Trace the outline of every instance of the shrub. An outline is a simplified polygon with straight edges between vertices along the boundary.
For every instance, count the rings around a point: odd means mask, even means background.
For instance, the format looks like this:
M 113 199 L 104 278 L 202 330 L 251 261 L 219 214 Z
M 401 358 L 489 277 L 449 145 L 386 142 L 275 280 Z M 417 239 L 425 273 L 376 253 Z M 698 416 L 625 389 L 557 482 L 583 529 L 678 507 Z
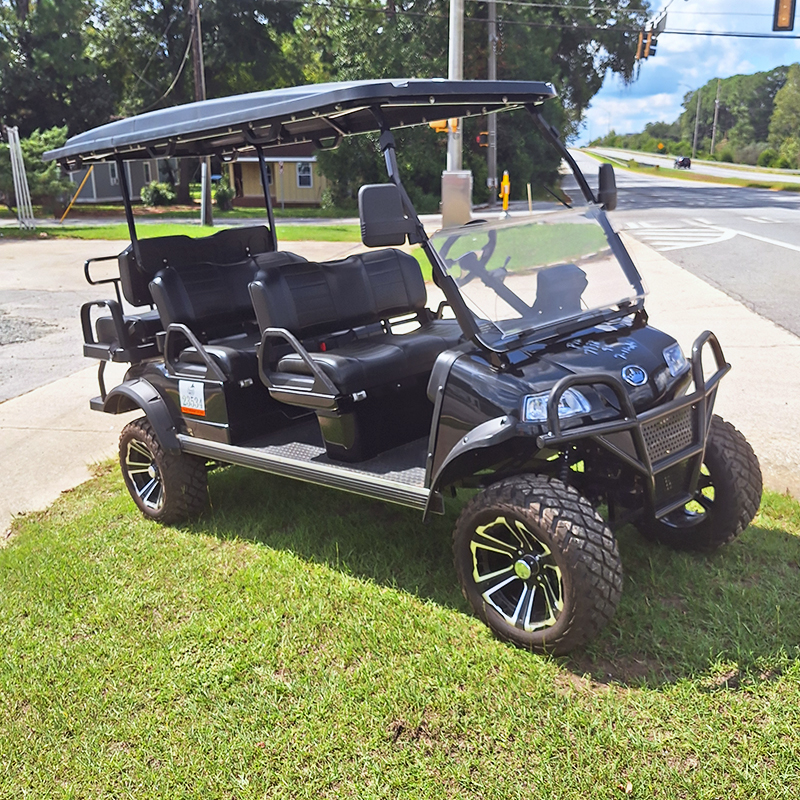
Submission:
M 758 157 L 757 162 L 757 166 L 769 168 L 776 166 L 776 163 L 779 157 L 778 152 L 772 148 L 768 147 L 762 151 Z
M 167 183 L 154 181 L 144 186 L 141 191 L 141 198 L 143 203 L 148 206 L 161 206 L 168 205 L 174 202 L 176 198 L 176 193 L 174 187 Z
M 229 185 L 227 174 L 223 174 L 220 180 L 216 185 L 214 196 L 215 201 L 219 209 L 223 211 L 231 210 L 233 206 L 232 201 L 235 195 L 235 189 Z

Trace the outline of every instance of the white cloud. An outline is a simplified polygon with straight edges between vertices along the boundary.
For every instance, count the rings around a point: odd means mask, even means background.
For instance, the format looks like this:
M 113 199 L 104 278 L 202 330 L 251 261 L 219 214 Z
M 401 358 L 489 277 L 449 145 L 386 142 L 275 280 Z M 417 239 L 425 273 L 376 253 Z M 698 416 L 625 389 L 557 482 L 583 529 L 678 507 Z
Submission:
M 750 0 L 673 0 L 669 7 L 666 31 L 659 37 L 657 55 L 641 63 L 640 78 L 627 87 L 614 75 L 608 75 L 600 92 L 596 95 L 586 116 L 583 130 L 578 139 L 582 143 L 608 132 L 609 127 L 621 133 L 641 131 L 646 123 L 661 120 L 671 122 L 682 112 L 682 97 L 716 77 L 720 78 L 766 70 L 800 61 L 800 39 L 761 39 L 680 35 L 676 31 L 712 31 L 772 33 L 772 2 L 754 3 Z M 800 30 L 800 9 L 798 9 L 797 30 Z

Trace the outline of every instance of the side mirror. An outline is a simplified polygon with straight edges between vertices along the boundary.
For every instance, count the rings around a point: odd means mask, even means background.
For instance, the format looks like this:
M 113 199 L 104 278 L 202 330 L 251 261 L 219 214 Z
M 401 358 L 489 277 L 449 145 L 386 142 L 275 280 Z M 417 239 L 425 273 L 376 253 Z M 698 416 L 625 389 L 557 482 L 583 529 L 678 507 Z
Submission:
M 414 223 L 404 212 L 400 193 L 396 184 L 383 184 L 363 185 L 359 191 L 358 200 L 362 242 L 368 247 L 382 247 L 405 244 L 407 234 L 413 238 L 414 230 Z
M 612 164 L 604 163 L 599 166 L 598 183 L 598 201 L 605 211 L 613 211 L 617 205 L 617 192 L 614 169 Z

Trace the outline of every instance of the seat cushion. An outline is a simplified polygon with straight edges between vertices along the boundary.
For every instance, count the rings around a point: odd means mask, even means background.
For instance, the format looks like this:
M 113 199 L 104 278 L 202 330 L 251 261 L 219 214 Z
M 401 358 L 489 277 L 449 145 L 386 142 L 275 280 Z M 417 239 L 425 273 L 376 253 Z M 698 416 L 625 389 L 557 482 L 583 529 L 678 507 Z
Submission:
M 163 329 L 158 311 L 154 310 L 132 315 L 125 315 L 123 319 L 131 345 L 137 345 L 154 338 L 157 333 Z M 109 343 L 119 341 L 113 318 L 109 316 L 98 317 L 95 323 L 98 343 Z
M 234 381 L 249 379 L 258 380 L 258 371 L 257 348 L 259 341 L 257 336 L 243 334 L 217 340 L 204 346 L 206 351 L 220 367 L 227 378 Z M 204 360 L 194 347 L 189 347 L 180 352 L 178 363 L 205 366 Z
M 310 354 L 311 358 L 333 382 L 342 394 L 350 394 L 401 379 L 409 374 L 409 364 L 401 347 L 385 342 L 388 337 L 384 336 L 369 340 L 363 340 L 351 343 L 331 351 Z M 292 353 L 280 359 L 277 366 L 278 372 L 306 375 L 311 375 L 311 370 L 298 354 Z
M 310 353 L 311 358 L 328 376 L 342 393 L 349 394 L 429 372 L 440 352 L 456 345 L 461 338 L 461 331 L 455 320 L 434 320 L 414 331 L 403 334 L 379 334 L 366 339 L 361 339 L 327 351 Z M 298 354 L 292 353 L 280 359 L 277 366 L 279 372 L 307 375 L 311 375 L 311 370 Z

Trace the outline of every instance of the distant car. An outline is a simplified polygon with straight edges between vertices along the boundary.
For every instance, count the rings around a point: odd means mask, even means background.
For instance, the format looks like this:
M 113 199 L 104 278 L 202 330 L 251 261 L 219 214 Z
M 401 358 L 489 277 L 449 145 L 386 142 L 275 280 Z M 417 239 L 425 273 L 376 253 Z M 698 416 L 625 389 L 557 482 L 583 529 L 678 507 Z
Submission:
M 678 169 L 682 168 L 689 169 L 691 166 L 691 160 L 689 157 L 679 156 L 675 158 L 674 164 L 674 168 Z

